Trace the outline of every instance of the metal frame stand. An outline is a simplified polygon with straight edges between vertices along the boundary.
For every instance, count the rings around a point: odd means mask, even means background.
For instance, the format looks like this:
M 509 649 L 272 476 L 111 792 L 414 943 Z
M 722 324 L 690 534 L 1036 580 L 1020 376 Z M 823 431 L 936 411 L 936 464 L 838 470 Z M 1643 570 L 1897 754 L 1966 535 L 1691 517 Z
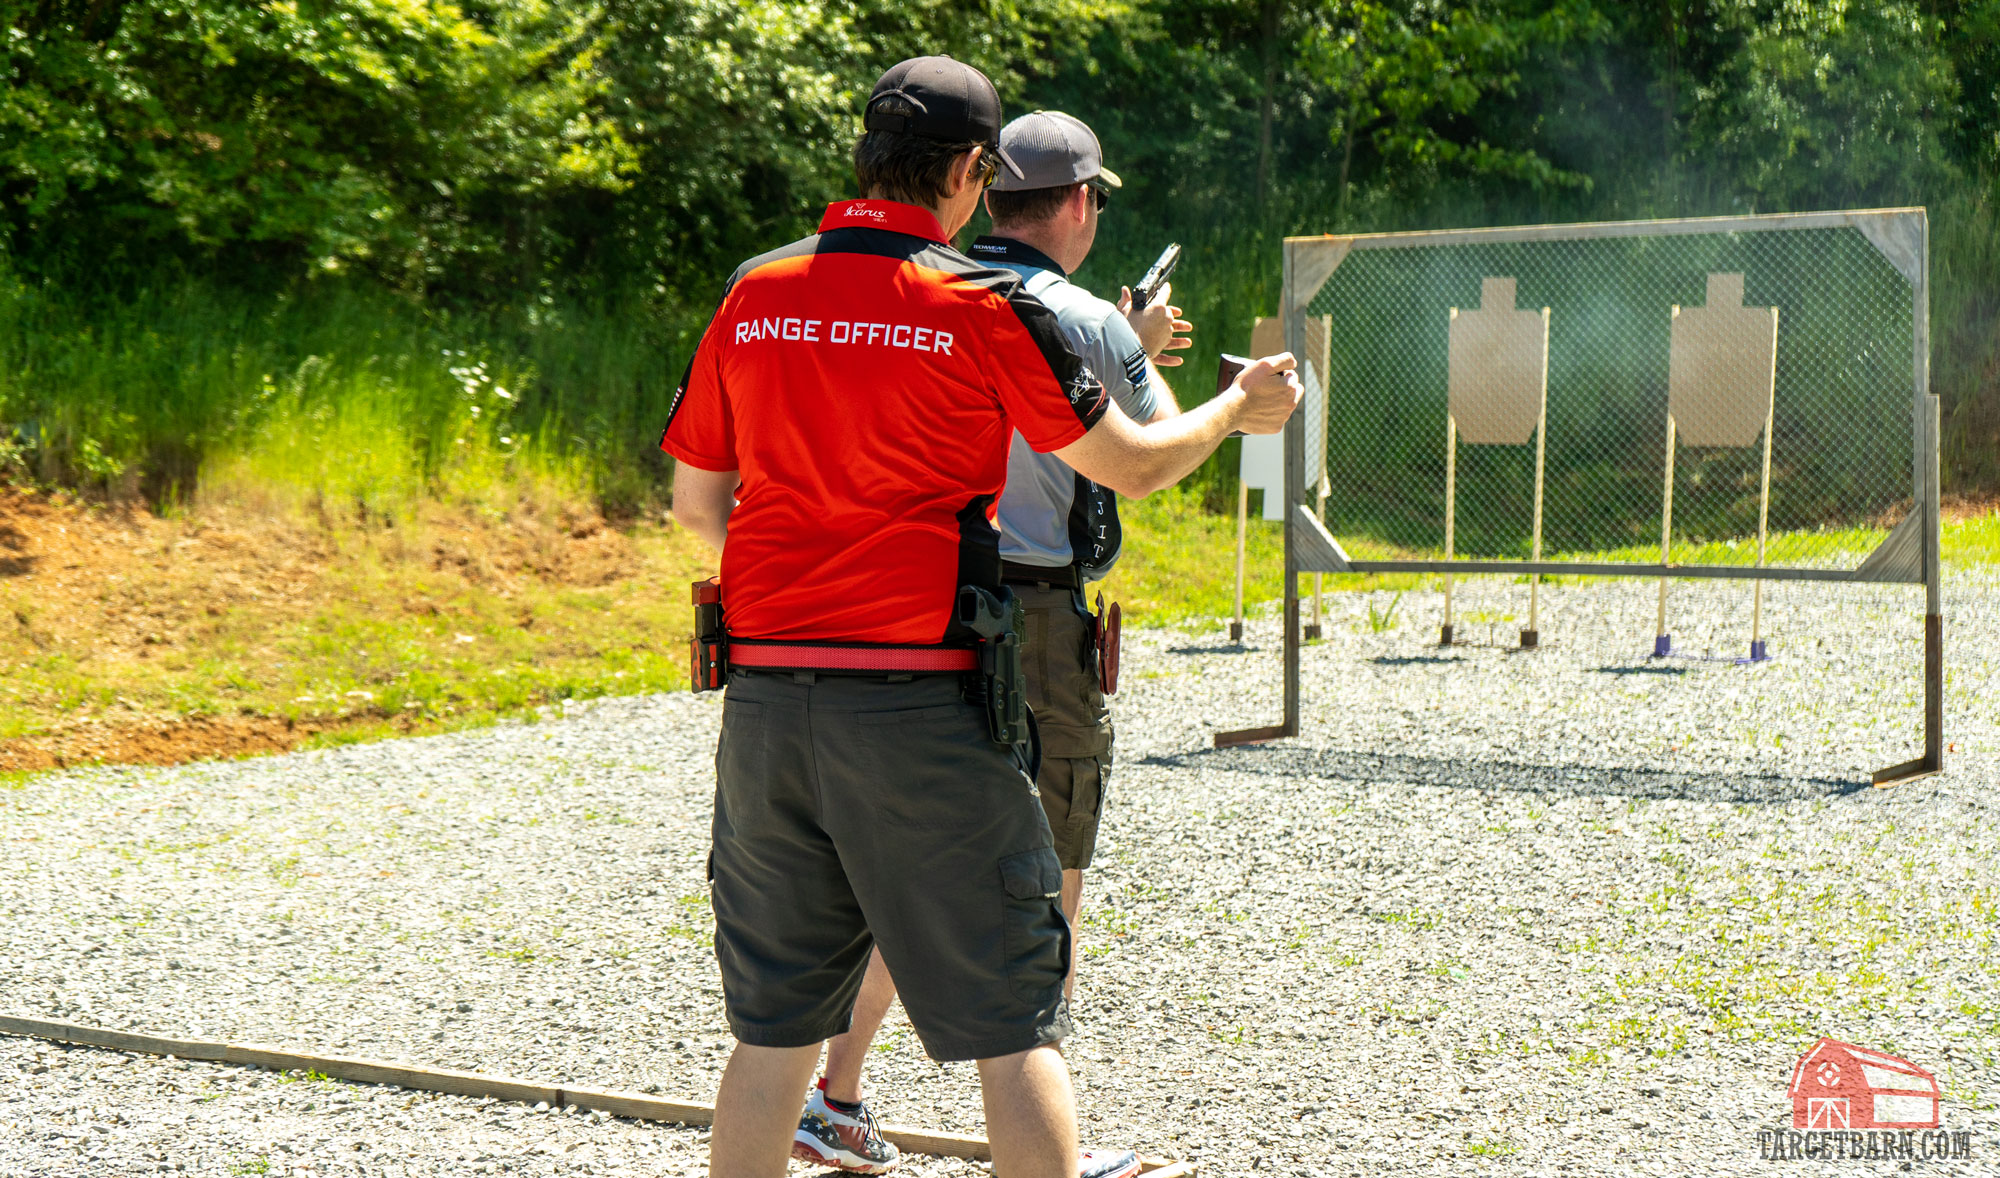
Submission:
M 1294 736 L 1299 732 L 1300 710 L 1301 604 L 1299 577 L 1301 572 L 1300 549 L 1294 537 L 1300 518 L 1313 519 L 1305 509 L 1304 414 L 1294 412 L 1287 422 L 1283 432 L 1285 516 L 1283 594 L 1283 720 L 1276 725 L 1216 733 L 1214 747 L 1234 747 Z M 1283 308 L 1286 349 L 1296 356 L 1304 354 L 1303 307 L 1287 301 Z M 1293 290 L 1292 251 L 1287 250 L 1284 269 L 1284 289 Z M 1247 496 L 1240 500 L 1247 516 Z M 1341 569 L 1323 569 L 1319 571 L 1345 571 Z

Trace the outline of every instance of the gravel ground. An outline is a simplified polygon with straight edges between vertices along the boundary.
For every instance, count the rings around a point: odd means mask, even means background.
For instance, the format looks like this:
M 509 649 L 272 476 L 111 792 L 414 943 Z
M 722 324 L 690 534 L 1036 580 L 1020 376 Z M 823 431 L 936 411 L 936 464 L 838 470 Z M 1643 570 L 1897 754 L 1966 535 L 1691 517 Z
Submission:
M 1193 630 L 1129 634 L 1118 769 L 1082 924 L 1080 1032 L 1069 1044 L 1088 1140 L 1201 1160 L 1209 1173 L 1762 1174 L 1755 1131 L 1787 1124 L 1790 1064 L 1821 1034 L 1909 1056 L 1944 1084 L 1946 1125 L 1975 1132 L 1972 1161 L 1918 1164 L 1938 1175 L 2000 1171 L 2000 874 L 1994 786 L 2000 783 L 2000 579 L 1981 571 L 1950 581 L 1950 774 L 1884 792 L 1865 788 L 1867 770 L 1913 755 L 1918 597 L 1904 589 L 1778 587 L 1767 601 L 1772 663 L 1648 662 L 1654 587 L 1619 583 L 1544 588 L 1540 652 L 1434 647 L 1435 592 L 1329 597 L 1327 640 L 1305 652 L 1306 733 L 1293 742 L 1213 752 L 1213 731 L 1276 719 L 1275 625 L 1255 619 L 1247 650 Z M 51 773 L 0 791 L 0 1012 L 186 1037 L 254 1042 L 709 1099 L 727 1049 L 702 879 L 717 701 L 678 695 L 605 701 L 540 723 L 227 764 Z M 702 1132 L 0 1037 L 0 1174 L 698 1174 Z M 877 1107 L 888 1120 L 961 1132 L 980 1128 L 973 1069 L 925 1061 L 898 1013 L 870 1065 Z M 1676 633 L 1695 650 L 1747 644 L 1747 587 L 1676 585 Z M 1461 634 L 1502 639 L 1525 613 L 1524 585 L 1460 586 Z M 905 1173 L 970 1176 L 983 1167 L 920 1159 Z

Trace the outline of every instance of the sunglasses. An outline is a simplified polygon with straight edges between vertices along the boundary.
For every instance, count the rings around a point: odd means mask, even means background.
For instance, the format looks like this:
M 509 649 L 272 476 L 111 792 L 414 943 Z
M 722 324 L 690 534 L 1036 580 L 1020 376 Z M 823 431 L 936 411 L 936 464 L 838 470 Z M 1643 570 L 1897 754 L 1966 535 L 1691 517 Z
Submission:
M 1088 182 L 1084 184 L 1093 193 L 1095 208 L 1100 214 L 1106 207 L 1110 197 L 1110 191 L 1108 187 L 1096 182 Z
M 990 188 L 997 180 L 1000 167 L 997 145 L 987 144 L 981 146 L 981 153 L 979 161 L 981 188 Z

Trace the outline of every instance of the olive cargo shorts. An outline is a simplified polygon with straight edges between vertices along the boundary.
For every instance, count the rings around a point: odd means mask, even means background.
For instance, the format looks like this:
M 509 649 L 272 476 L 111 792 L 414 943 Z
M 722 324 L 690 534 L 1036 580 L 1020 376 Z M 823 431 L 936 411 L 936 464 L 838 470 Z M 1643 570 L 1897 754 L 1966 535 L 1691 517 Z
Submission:
M 1071 952 L 1070 931 L 1058 905 L 1060 874 L 1046 819 L 1018 759 L 989 742 L 983 712 L 962 700 L 958 676 L 921 676 L 900 683 L 870 677 L 737 672 L 730 677 L 723 713 L 710 871 L 718 957 L 729 1024 L 739 1042 L 766 1047 L 805 1047 L 846 1030 L 872 945 L 879 946 L 924 1049 L 937 1061 L 993 1058 L 1055 1042 L 1071 1030 L 1062 990 Z
M 1089 621 L 1076 594 L 1066 587 L 1016 583 L 1010 586 L 1021 599 L 1025 613 L 1023 660 L 1027 699 L 1042 741 L 1042 758 L 1037 782 L 1061 868 L 1081 870 L 1090 866 L 1098 831 L 1104 792 L 1112 762 L 1113 730 L 1096 672 L 1096 657 Z

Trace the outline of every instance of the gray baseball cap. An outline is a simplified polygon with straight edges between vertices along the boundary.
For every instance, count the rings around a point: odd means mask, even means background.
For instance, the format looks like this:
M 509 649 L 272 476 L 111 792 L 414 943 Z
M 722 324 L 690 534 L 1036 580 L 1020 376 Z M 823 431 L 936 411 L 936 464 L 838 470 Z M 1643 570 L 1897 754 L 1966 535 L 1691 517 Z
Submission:
M 1096 179 L 1111 189 L 1123 186 L 1118 176 L 1103 166 L 1100 143 L 1089 127 L 1076 117 L 1057 111 L 1043 111 L 1026 114 L 1008 123 L 1000 132 L 1000 150 L 1018 167 L 1018 173 L 1003 172 L 992 187 L 994 191 L 1009 192 L 1066 186 Z

